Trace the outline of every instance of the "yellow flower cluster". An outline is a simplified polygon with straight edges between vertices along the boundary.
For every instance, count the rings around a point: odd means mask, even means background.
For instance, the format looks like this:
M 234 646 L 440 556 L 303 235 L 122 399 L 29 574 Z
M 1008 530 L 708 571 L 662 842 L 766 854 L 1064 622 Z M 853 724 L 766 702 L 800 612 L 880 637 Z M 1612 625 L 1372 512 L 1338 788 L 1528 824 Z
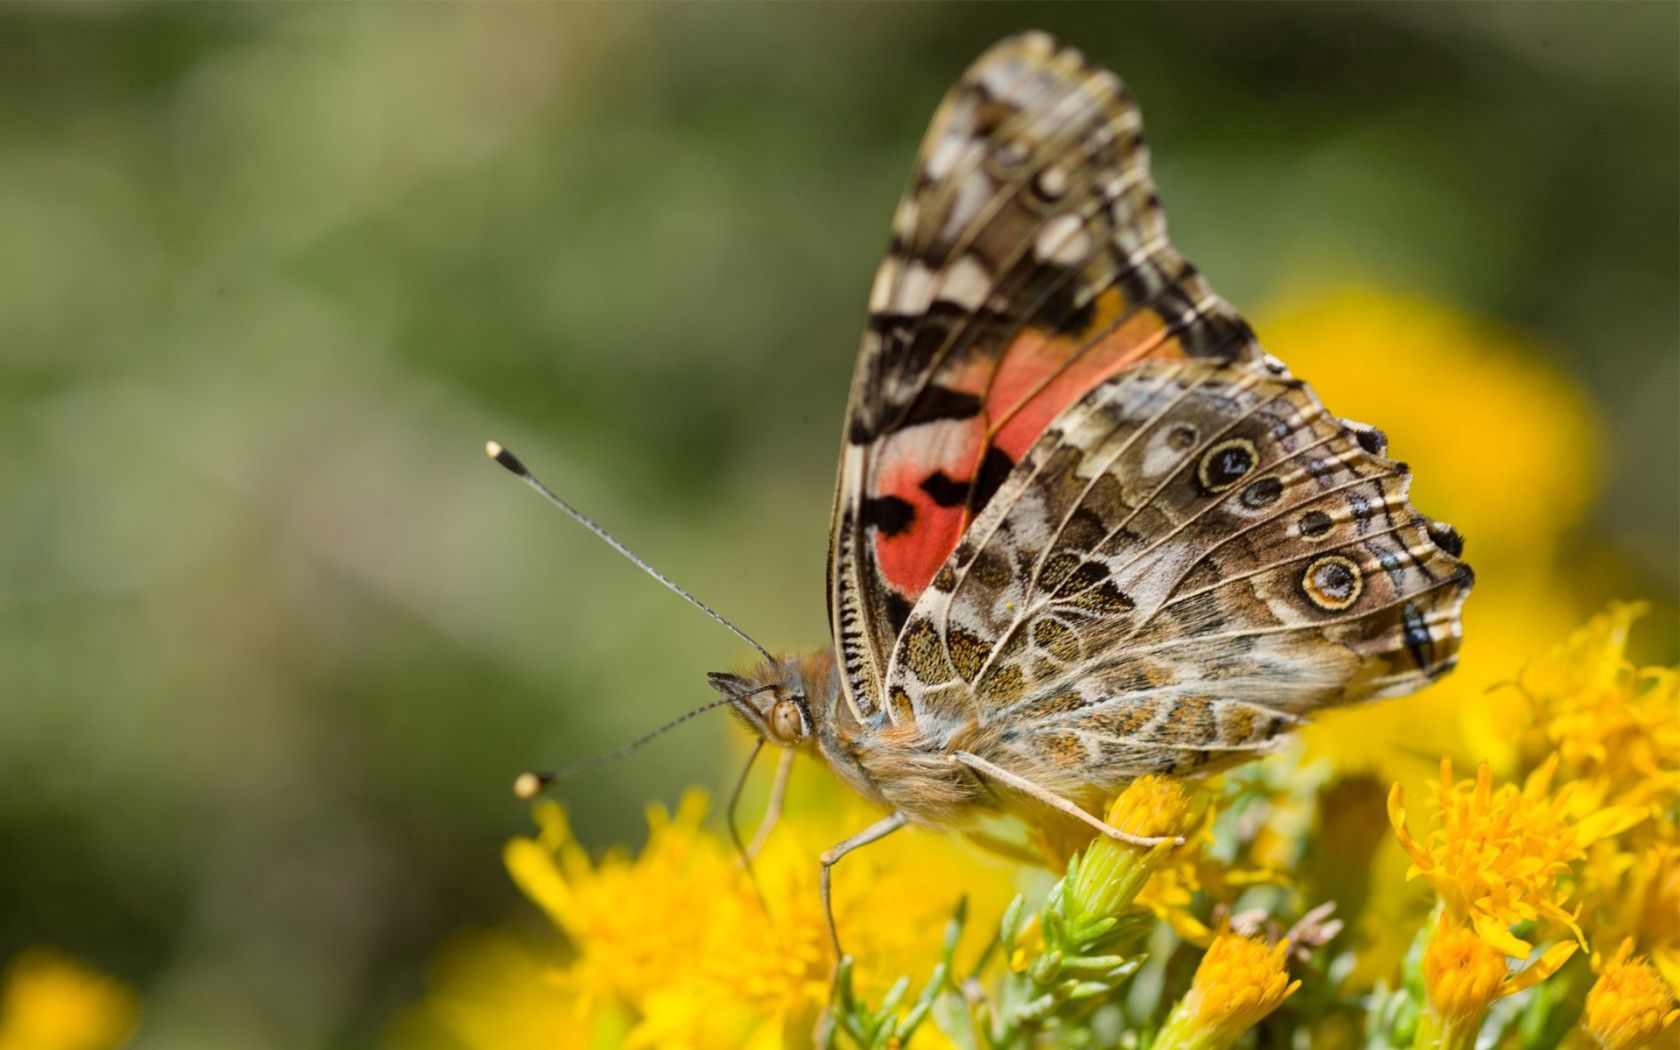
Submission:
M 504 941 L 474 948 L 495 958 L 474 971 L 468 954 L 436 972 L 432 992 L 419 1014 L 405 1019 L 398 1041 L 407 1045 L 451 1045 L 483 1050 L 539 1045 L 753 1049 L 807 1046 L 829 992 L 833 963 L 816 883 L 818 852 L 843 836 L 841 816 L 787 815 L 752 864 L 758 888 L 724 837 L 703 828 L 707 799 L 697 790 L 684 797 L 673 814 L 650 808 L 648 842 L 637 857 L 614 852 L 594 862 L 574 838 L 558 804 L 537 803 L 538 836 L 513 840 L 506 849 L 505 864 L 524 894 L 541 908 L 563 939 L 562 947 L 540 956 Z M 935 952 L 945 923 L 965 890 L 975 906 L 999 911 L 1013 885 L 1008 877 L 947 838 L 911 832 L 848 859 L 835 880 L 835 912 L 849 950 L 858 954 L 860 988 L 875 993 Z M 506 1001 L 498 1009 L 474 1010 L 488 992 Z M 520 1016 L 517 1036 L 495 1022 Z M 839 807 L 846 820 L 860 817 L 858 807 Z
M 1535 766 L 1548 755 L 1557 754 L 1565 777 L 1593 788 L 1597 798 L 1661 809 L 1680 802 L 1680 680 L 1671 668 L 1636 668 L 1625 656 L 1632 624 L 1649 608 L 1643 603 L 1614 603 L 1564 642 L 1524 667 L 1517 687 L 1530 706 L 1519 761 Z
M 1618 602 L 1523 669 L 1516 686 L 1528 705 L 1521 750 L 1526 760 L 1549 751 L 1557 756 L 1562 772 L 1582 788 L 1571 818 L 1581 818 L 1585 809 L 1606 801 L 1649 813 L 1621 842 L 1601 842 L 1590 850 L 1582 879 L 1583 913 L 1606 942 L 1634 938 L 1673 987 L 1680 987 L 1680 776 L 1680 678 L 1672 668 L 1636 667 L 1626 656 L 1629 632 L 1646 605 Z
M 1651 1044 L 1680 1018 L 1680 1008 L 1676 1008 L 1673 994 L 1653 967 L 1645 960 L 1631 957 L 1633 941 L 1623 940 L 1616 954 L 1602 970 L 1586 1000 L 1582 1026 L 1591 1039 L 1604 1050 L 1627 1050 Z
M 1675 887 L 1677 716 L 1673 670 L 1635 667 L 1625 659 L 1628 631 L 1641 608 L 1619 603 L 1525 667 L 1517 681 L 1530 706 L 1517 766 L 1527 771 L 1523 785 L 1495 785 L 1490 763 L 1482 762 L 1474 779 L 1454 783 L 1450 759 L 1443 759 L 1440 779 L 1432 788 L 1428 834 L 1415 839 L 1406 822 L 1403 786 L 1393 785 L 1388 812 L 1397 838 L 1413 863 L 1407 877 L 1425 877 L 1439 897 L 1440 921 L 1423 954 L 1423 972 L 1428 1008 L 1419 1029 L 1418 1046 L 1471 1047 L 1493 1001 L 1537 985 L 1557 973 L 1587 936 L 1628 936 L 1589 994 L 1582 1028 L 1598 1046 L 1643 1046 L 1673 1021 L 1671 991 L 1651 963 L 1629 959 L 1636 937 L 1671 960 L 1680 925 Z M 1527 960 L 1534 945 L 1513 933 L 1513 925 L 1543 933 L 1546 920 L 1564 927 L 1572 937 L 1519 970 L 1509 971 L 1510 960 Z M 1561 772 L 1570 779 L 1553 791 Z
M 1581 940 L 1583 936 L 1574 916 L 1561 906 L 1569 891 L 1558 880 L 1591 844 L 1627 829 L 1647 816 L 1640 807 L 1608 807 L 1577 816 L 1571 813 L 1573 783 L 1554 795 L 1549 788 L 1558 763 L 1554 756 L 1533 773 L 1520 790 L 1508 784 L 1494 790 L 1490 764 L 1483 762 L 1474 781 L 1453 782 L 1451 758 L 1442 758 L 1441 778 L 1429 805 L 1433 811 L 1430 834 L 1421 842 L 1413 838 L 1406 824 L 1403 786 L 1395 784 L 1389 798 L 1389 815 L 1396 834 L 1414 864 L 1407 876 L 1423 875 L 1437 891 L 1451 919 L 1468 922 L 1485 942 L 1504 954 L 1525 959 L 1533 946 L 1510 933 L 1510 926 L 1544 917 L 1563 923 Z

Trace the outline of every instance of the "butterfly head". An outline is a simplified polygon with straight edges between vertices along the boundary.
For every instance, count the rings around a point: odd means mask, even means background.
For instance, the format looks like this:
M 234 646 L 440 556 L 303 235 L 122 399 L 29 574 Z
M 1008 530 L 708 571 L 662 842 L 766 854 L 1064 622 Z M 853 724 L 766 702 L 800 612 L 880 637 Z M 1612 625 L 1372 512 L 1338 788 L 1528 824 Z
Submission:
M 809 740 L 815 729 L 811 700 L 814 690 L 799 660 L 786 659 L 762 663 L 744 676 L 716 671 L 708 676 L 711 686 L 729 700 L 736 713 L 769 743 L 784 747 L 797 747 Z

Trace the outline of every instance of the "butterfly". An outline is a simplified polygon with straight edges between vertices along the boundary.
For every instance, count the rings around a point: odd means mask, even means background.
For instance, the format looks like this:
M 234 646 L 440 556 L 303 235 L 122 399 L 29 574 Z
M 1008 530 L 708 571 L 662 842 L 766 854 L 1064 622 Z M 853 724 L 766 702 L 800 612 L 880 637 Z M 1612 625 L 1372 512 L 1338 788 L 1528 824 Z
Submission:
M 1380 430 L 1333 416 L 1168 241 L 1137 107 L 1119 78 L 1041 32 L 1029 32 L 995 44 L 959 78 L 932 118 L 873 283 L 846 416 L 829 544 L 828 599 L 832 646 L 764 659 L 743 674 L 713 673 L 711 684 L 764 744 L 814 755 L 887 815 L 821 855 L 825 911 L 832 865 L 848 852 L 911 824 L 974 834 L 994 812 L 1074 822 L 1126 839 L 1091 812 L 1141 774 L 1198 775 L 1266 754 L 1321 709 L 1415 691 L 1453 668 L 1461 641 L 1460 610 L 1474 580 L 1458 532 L 1410 507 L 1408 467 L 1390 459 Z

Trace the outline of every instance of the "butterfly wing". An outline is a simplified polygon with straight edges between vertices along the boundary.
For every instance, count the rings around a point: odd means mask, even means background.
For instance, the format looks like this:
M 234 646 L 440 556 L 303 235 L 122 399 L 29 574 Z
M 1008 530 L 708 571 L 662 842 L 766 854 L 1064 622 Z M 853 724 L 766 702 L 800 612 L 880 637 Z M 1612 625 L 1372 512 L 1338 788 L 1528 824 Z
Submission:
M 1459 642 L 1459 609 L 1473 581 L 1457 533 L 1411 509 L 1406 467 L 1388 459 L 1380 432 L 1337 419 L 1281 365 L 1182 360 L 1149 363 L 1107 379 L 1052 423 L 1004 483 L 916 604 L 887 671 L 890 718 L 920 728 L 925 747 L 966 749 L 1064 796 L 1086 801 L 1141 773 L 1204 769 L 1252 756 L 1317 708 L 1413 691 L 1454 666 Z
M 982 56 L 957 83 L 936 113 L 920 151 L 914 178 L 894 218 L 892 247 L 876 276 L 850 400 L 830 547 L 830 611 L 847 701 L 860 721 L 878 718 L 889 655 L 913 606 L 963 534 L 1051 421 L 1109 377 L 1144 360 L 1192 357 L 1229 362 L 1258 354 L 1244 323 L 1170 246 L 1148 168 L 1139 115 L 1118 78 L 1038 32 L 1005 40 Z

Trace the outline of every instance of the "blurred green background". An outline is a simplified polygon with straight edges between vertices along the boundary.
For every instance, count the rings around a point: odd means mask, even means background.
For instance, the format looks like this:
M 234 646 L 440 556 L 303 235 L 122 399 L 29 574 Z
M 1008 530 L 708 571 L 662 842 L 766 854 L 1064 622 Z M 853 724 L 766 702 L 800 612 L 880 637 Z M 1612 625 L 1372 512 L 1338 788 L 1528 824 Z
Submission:
M 497 849 L 529 821 L 507 788 L 515 771 L 592 755 L 709 696 L 700 672 L 740 663 L 744 649 L 483 461 L 482 440 L 499 438 L 632 546 L 774 647 L 822 642 L 824 550 L 837 435 L 868 283 L 921 132 L 946 85 L 991 41 L 1029 25 L 1050 29 L 1121 73 L 1142 101 L 1175 240 L 1241 309 L 1259 311 L 1280 290 L 1357 275 L 1529 333 L 1600 409 L 1603 486 L 1582 539 L 1608 590 L 1665 598 L 1676 588 L 1680 6 L 1670 5 L 1308 6 L 8 6 L 0 10 L 0 863 L 0 959 L 30 944 L 54 943 L 134 983 L 145 1002 L 144 1047 L 368 1046 L 419 988 L 426 957 L 449 931 L 519 911 Z M 564 791 L 587 842 L 636 839 L 642 804 L 695 782 L 724 785 L 739 737 L 720 715 Z M 1427 395 L 1455 380 L 1376 361 Z

